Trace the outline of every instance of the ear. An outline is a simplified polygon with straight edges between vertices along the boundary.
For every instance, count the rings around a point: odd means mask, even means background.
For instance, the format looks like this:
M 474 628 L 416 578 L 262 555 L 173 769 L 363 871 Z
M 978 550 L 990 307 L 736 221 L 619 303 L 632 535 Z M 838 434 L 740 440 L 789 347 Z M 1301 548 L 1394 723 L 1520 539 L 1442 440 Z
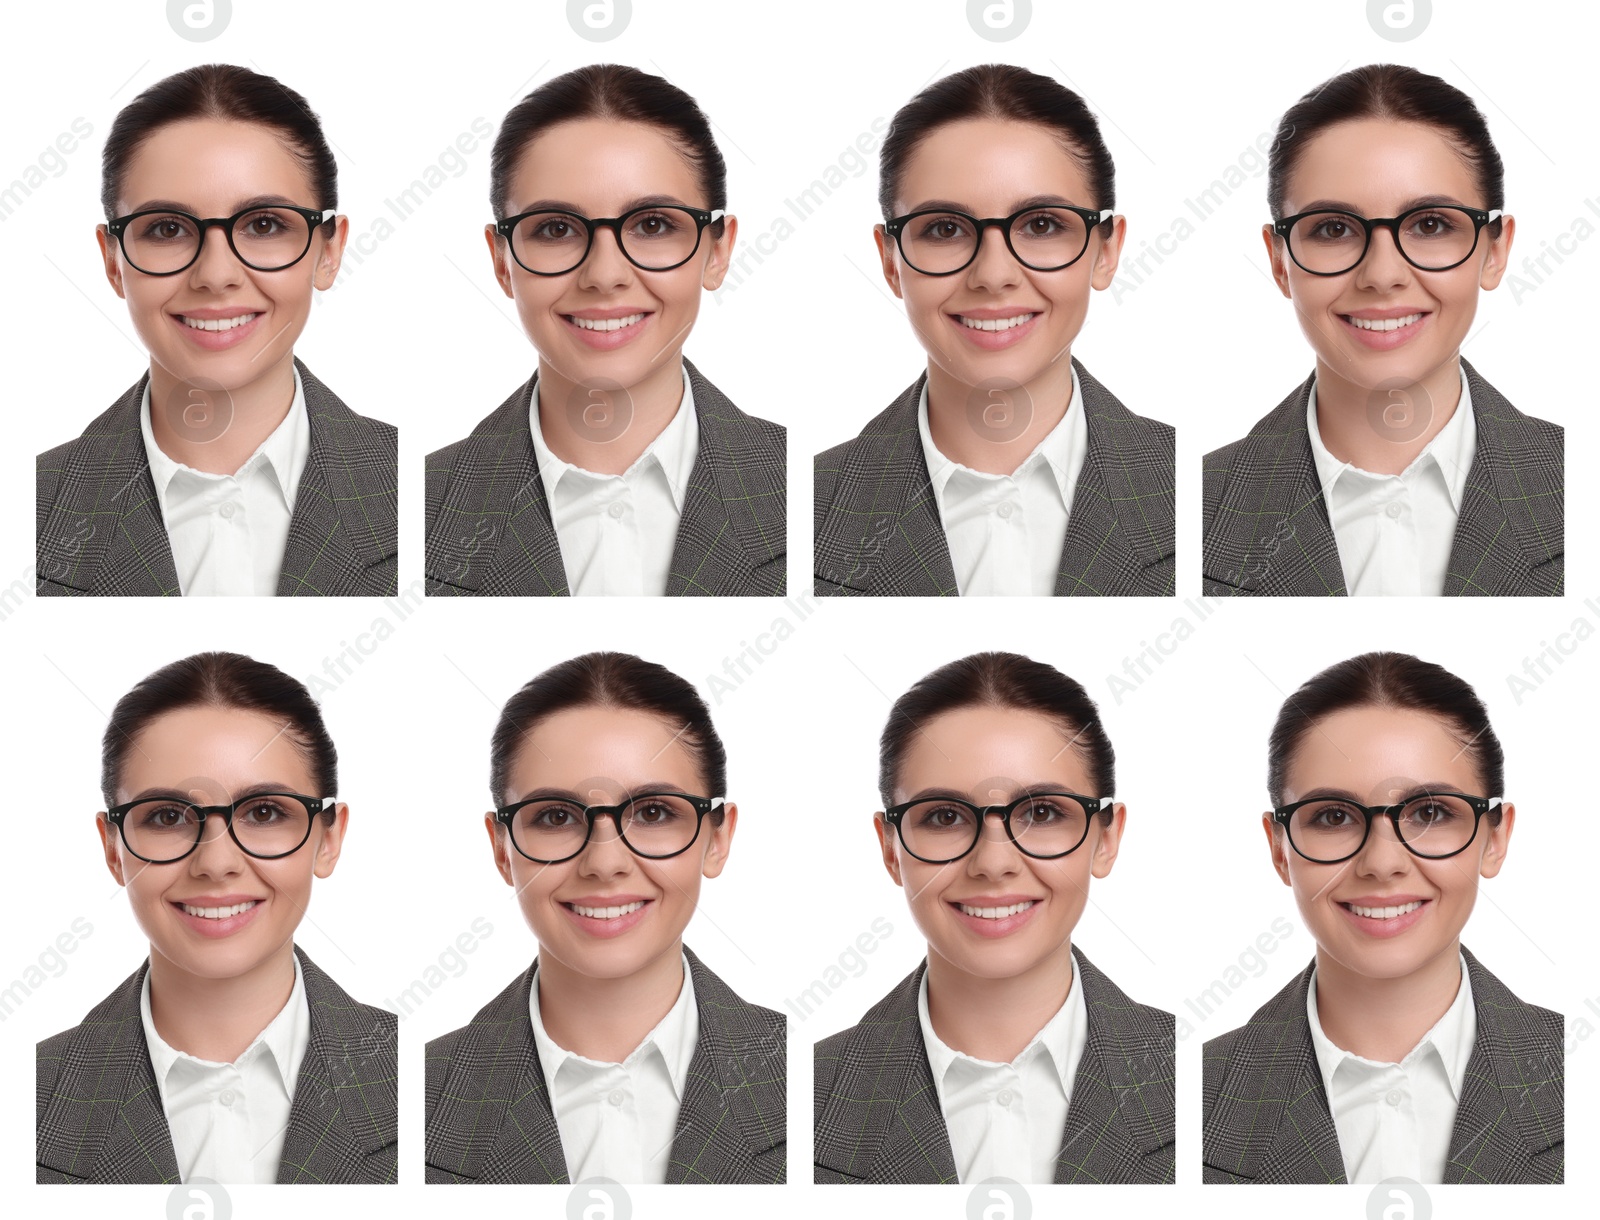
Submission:
M 884 865 L 895 884 L 903 887 L 897 848 L 897 832 L 885 821 L 883 813 L 880 811 L 873 814 L 873 825 L 880 844 L 880 849 Z
M 1262 816 L 1262 826 L 1267 838 L 1274 867 L 1284 884 L 1291 885 L 1286 834 L 1271 812 L 1265 812 Z
M 108 820 L 104 811 L 96 813 L 96 828 L 100 838 L 106 865 L 119 886 L 126 886 L 127 882 L 120 850 L 120 834 Z
M 1121 838 L 1125 829 L 1126 807 L 1122 802 L 1113 803 L 1110 823 L 1101 825 L 1091 860 L 1091 875 L 1100 880 L 1109 875 L 1119 852 Z M 1096 814 L 1095 822 L 1099 824 L 1099 818 Z
M 491 257 L 495 278 L 508 298 L 514 298 L 510 265 L 509 242 L 500 237 L 493 224 L 485 224 L 485 236 Z
M 120 247 L 116 240 L 112 238 L 106 225 L 102 224 L 96 226 L 96 237 L 101 254 L 107 279 L 117 296 L 125 300 L 122 266 L 120 256 Z
M 711 839 L 702 863 L 702 875 L 707 878 L 713 878 L 719 875 L 725 865 L 737 823 L 738 813 L 736 804 L 724 801 L 722 825 L 712 828 Z
M 731 254 L 736 241 L 738 225 L 737 217 L 725 215 L 722 219 L 723 233 L 721 237 L 712 239 L 709 255 L 702 273 L 702 288 L 707 291 L 715 291 L 724 280 L 731 263 Z
M 324 242 L 316 264 L 313 283 L 317 289 L 325 291 L 333 286 L 342 262 L 342 256 L 349 234 L 348 216 L 337 215 L 334 220 L 334 234 Z
M 1093 266 L 1091 284 L 1097 290 L 1104 290 L 1110 286 L 1114 279 L 1126 237 L 1126 217 L 1118 215 L 1113 217 L 1111 235 L 1101 241 Z M 1097 225 L 1096 232 L 1100 231 Z
M 1277 236 L 1271 224 L 1263 224 L 1262 235 L 1267 248 L 1272 275 L 1284 297 L 1292 299 L 1289 284 L 1289 275 L 1286 242 Z
M 1497 875 L 1504 863 L 1515 821 L 1515 806 L 1504 802 L 1501 806 L 1501 817 L 1499 825 L 1491 828 L 1486 846 L 1480 861 L 1479 871 L 1482 878 L 1491 878 Z
M 1492 290 L 1498 286 L 1509 266 L 1511 249 L 1515 231 L 1515 217 L 1503 216 L 1500 221 L 1501 230 L 1500 237 L 1489 239 L 1487 252 L 1480 273 L 1480 287 L 1485 290 Z
M 509 851 L 508 832 L 492 810 L 484 815 L 485 829 L 489 838 L 496 867 L 506 884 L 514 887 Z
M 896 298 L 903 299 L 900 278 L 900 271 L 897 244 L 888 234 L 883 224 L 876 224 L 873 230 L 874 239 L 880 259 L 883 276 Z
M 343 840 L 347 827 L 349 810 L 347 804 L 340 802 L 334 806 L 335 815 L 332 824 L 323 827 L 314 860 L 314 875 L 319 878 L 325 878 L 331 875 L 341 854 Z

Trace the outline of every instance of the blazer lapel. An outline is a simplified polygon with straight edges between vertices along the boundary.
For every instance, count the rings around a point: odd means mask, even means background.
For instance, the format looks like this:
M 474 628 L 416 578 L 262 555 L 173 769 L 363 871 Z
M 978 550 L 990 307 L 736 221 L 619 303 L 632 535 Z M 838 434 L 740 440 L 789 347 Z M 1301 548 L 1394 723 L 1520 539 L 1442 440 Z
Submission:
M 1477 1031 L 1457 1107 L 1444 1179 L 1448 1183 L 1559 1183 L 1564 1177 L 1564 1055 L 1562 1023 L 1556 1014 L 1546 1014 L 1546 1028 L 1540 1029 L 1539 1011 L 1521 1001 L 1463 947 L 1472 989 Z
M 1174 1182 L 1175 1124 L 1175 1023 L 1171 1016 L 1137 1005 L 1074 948 L 1075 969 L 1088 1016 L 1088 1037 L 1076 1072 L 1054 1178 L 1055 1183 Z
M 64 450 L 63 462 L 56 480 L 53 503 L 45 507 L 38 530 L 38 579 L 41 587 L 56 585 L 70 594 L 145 596 L 178 596 L 180 588 L 146 456 L 140 422 L 141 401 L 150 377 L 147 373 Z
M 396 1182 L 397 1115 L 397 1017 L 356 1003 L 297 947 L 310 1015 L 310 1041 L 297 1078 L 277 1176 L 277 1183 Z
M 39 1181 L 172 1184 L 180 1178 L 162 1103 L 145 1040 L 140 1011 L 140 997 L 148 961 L 89 1014 L 62 1047 L 60 1070 L 37 1128 Z
M 815 1129 L 815 1159 L 817 1166 L 861 1183 L 956 1183 L 957 1172 L 922 1036 L 918 1013 L 918 994 L 926 960 L 862 1018 L 840 1056 L 840 1066 Z

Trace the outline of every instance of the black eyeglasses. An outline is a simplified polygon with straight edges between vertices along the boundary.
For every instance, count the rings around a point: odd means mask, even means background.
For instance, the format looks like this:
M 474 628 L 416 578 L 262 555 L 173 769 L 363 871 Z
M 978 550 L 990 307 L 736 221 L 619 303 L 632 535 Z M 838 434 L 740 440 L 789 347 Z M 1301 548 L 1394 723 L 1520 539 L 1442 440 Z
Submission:
M 330 809 L 333 798 L 313 797 L 292 793 L 258 793 L 224 805 L 203 806 L 180 798 L 144 798 L 108 809 L 106 818 L 117 827 L 126 846 L 135 857 L 150 863 L 170 863 L 184 858 L 199 846 L 208 817 L 224 818 L 230 836 L 245 854 L 261 859 L 279 858 L 295 853 L 309 838 L 313 817 Z
M 960 798 L 946 797 L 921 798 L 885 809 L 883 818 L 896 828 L 901 842 L 912 856 L 923 862 L 941 864 L 956 861 L 976 848 L 985 816 L 1001 817 L 1010 841 L 1028 856 L 1041 859 L 1059 858 L 1077 849 L 1086 839 L 1091 817 L 1112 805 L 1112 797 L 1089 797 L 1063 791 L 1027 794 L 1003 805 L 980 806 Z
M 514 260 L 530 273 L 543 276 L 561 275 L 576 269 L 590 253 L 596 229 L 611 229 L 625 258 L 644 271 L 667 271 L 682 265 L 695 255 L 705 227 L 725 217 L 724 209 L 706 210 L 674 205 L 640 207 L 613 218 L 589 218 L 572 212 L 541 210 L 527 212 L 494 222 L 495 231 L 508 240 Z
M 1298 214 L 1273 222 L 1274 233 L 1285 239 L 1293 262 L 1309 273 L 1321 276 L 1340 275 L 1356 267 L 1366 255 L 1375 228 L 1388 228 L 1403 259 L 1420 270 L 1443 271 L 1460 265 L 1473 254 L 1482 228 L 1504 216 L 1500 209 L 1488 211 L 1453 205 L 1434 205 L 1414 208 L 1392 218 L 1366 218 L 1346 211 L 1320 210 Z
M 1474 841 L 1479 820 L 1504 800 L 1449 792 L 1420 794 L 1398 804 L 1369 806 L 1344 798 L 1316 797 L 1275 808 L 1273 819 L 1285 828 L 1292 848 L 1305 859 L 1318 863 L 1339 863 L 1358 855 L 1370 836 L 1375 817 L 1389 817 L 1397 839 L 1410 853 L 1425 859 L 1445 859 L 1464 851 Z
M 316 227 L 336 216 L 335 210 L 317 210 L 288 205 L 250 207 L 226 218 L 200 218 L 185 212 L 162 209 L 139 211 L 108 222 L 108 231 L 116 237 L 129 264 L 144 274 L 155 276 L 173 275 L 187 269 L 198 259 L 208 228 L 221 227 L 235 256 L 247 267 L 260 271 L 279 271 L 298 263 L 309 249 Z
M 721 800 L 673 792 L 640 793 L 621 804 L 588 806 L 564 798 L 536 797 L 497 808 L 496 818 L 508 828 L 514 847 L 526 858 L 540 864 L 557 864 L 578 856 L 590 842 L 597 819 L 608 816 L 615 822 L 619 839 L 634 854 L 647 859 L 667 859 L 683 853 L 696 841 L 703 817 L 722 806 Z
M 1114 216 L 1114 212 L 1061 205 L 1026 208 L 1004 218 L 977 218 L 966 213 L 941 209 L 920 210 L 885 222 L 885 231 L 894 237 L 906 263 L 921 274 L 933 276 L 952 275 L 966 268 L 976 258 L 985 228 L 1000 227 L 1012 256 L 1023 266 L 1036 271 L 1058 271 L 1078 261 L 1086 251 L 1093 228 Z

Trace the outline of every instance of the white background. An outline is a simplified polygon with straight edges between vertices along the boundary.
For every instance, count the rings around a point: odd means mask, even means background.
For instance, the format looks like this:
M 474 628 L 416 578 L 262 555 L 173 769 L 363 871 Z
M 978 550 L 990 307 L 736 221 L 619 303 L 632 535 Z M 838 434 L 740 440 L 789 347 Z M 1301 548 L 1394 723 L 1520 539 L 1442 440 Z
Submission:
M 1033 1204 L 1238 1216 L 1365 1215 L 1368 1190 L 1199 1187 L 1200 1042 L 1242 1022 L 1308 960 L 1312 948 L 1260 837 L 1267 732 L 1283 695 L 1324 665 L 1372 647 L 1407 649 L 1451 667 L 1479 689 L 1504 742 L 1519 819 L 1506 870 L 1486 886 L 1465 941 L 1517 994 L 1569 1017 L 1568 1185 L 1554 1190 L 1433 1189 L 1438 1216 L 1493 1216 L 1520 1205 L 1574 1217 L 1593 1186 L 1600 979 L 1588 927 L 1595 842 L 1591 694 L 1600 679 L 1600 610 L 1589 531 L 1594 434 L 1588 389 L 1600 241 L 1578 242 L 1552 274 L 1521 269 L 1599 196 L 1588 104 L 1594 21 L 1552 5 L 1519 20 L 1501 4 L 1440 4 L 1420 39 L 1396 45 L 1375 35 L 1361 5 L 1042 5 L 1018 39 L 991 44 L 972 32 L 962 4 L 812 4 L 783 10 L 645 2 L 613 43 L 576 36 L 560 4 L 485 3 L 455 12 L 293 2 L 236 4 L 228 29 L 209 44 L 180 40 L 151 0 L 43 8 L 9 18 L 0 183 L 21 176 L 81 116 L 94 133 L 0 223 L 9 401 L 0 551 L 0 601 L 9 825 L 2 987 L 80 915 L 95 928 L 67 964 L 0 1024 L 0 1174 L 24 1215 L 165 1215 L 165 1188 L 31 1188 L 33 1042 L 72 1024 L 137 966 L 144 946 L 104 868 L 92 826 L 104 714 L 138 677 L 192 650 L 226 647 L 268 660 L 318 686 L 353 814 L 344 861 L 319 889 L 299 942 L 359 1000 L 395 998 L 481 915 L 495 931 L 402 1025 L 400 1189 L 233 1189 L 236 1216 L 345 1216 L 354 1205 L 416 1216 L 464 1201 L 422 1190 L 422 1042 L 463 1023 L 528 963 L 534 945 L 484 846 L 489 733 L 503 699 L 546 665 L 596 646 L 635 650 L 697 682 L 726 741 L 741 820 L 729 869 L 708 886 L 687 942 L 745 998 L 785 1011 L 881 915 L 894 927 L 862 970 L 802 1021 L 790 1010 L 790 1185 L 776 1190 L 630 1188 L 639 1217 L 918 1210 L 965 1216 L 968 1190 L 825 1191 L 809 1185 L 810 1043 L 851 1023 L 916 965 L 921 949 L 901 894 L 883 874 L 872 833 L 878 736 L 891 700 L 934 666 L 980 647 L 1020 650 L 1073 674 L 1100 700 L 1130 815 L 1125 849 L 1074 938 L 1131 996 L 1189 1017 L 1195 1032 L 1179 1045 L 1178 1188 L 1032 1190 Z M 340 207 L 358 236 L 480 116 L 493 125 L 531 87 L 581 63 L 614 58 L 667 76 L 695 97 L 715 123 L 748 256 L 703 313 L 685 351 L 738 405 L 790 427 L 790 602 L 326 602 L 15 601 L 31 584 L 33 455 L 76 434 L 139 376 L 146 362 L 96 253 L 100 149 L 116 110 L 165 74 L 215 58 L 255 66 L 306 94 L 340 155 Z M 1091 99 L 1118 167 L 1117 198 L 1135 255 L 1244 155 L 1301 93 L 1346 67 L 1391 58 L 1441 74 L 1479 101 L 1507 165 L 1507 207 L 1520 222 L 1512 265 L 1533 290 L 1487 293 L 1465 355 L 1519 408 L 1567 426 L 1572 480 L 1568 598 L 1516 603 L 970 603 L 809 602 L 810 455 L 853 434 L 918 374 L 923 355 L 875 268 L 876 152 L 851 162 L 855 142 L 936 76 L 996 58 L 1052 74 Z M 488 270 L 487 142 L 387 240 L 374 241 L 317 306 L 297 352 L 353 408 L 401 426 L 401 589 L 422 577 L 422 456 L 464 435 L 532 372 L 534 355 Z M 1246 184 L 1147 275 L 1098 296 L 1074 353 L 1131 408 L 1179 427 L 1179 590 L 1199 587 L 1199 456 L 1240 435 L 1305 377 L 1312 360 L 1287 303 L 1264 276 L 1265 172 Z M 1203 1022 L 1188 1007 L 1282 914 L 1296 929 L 1250 981 Z M 561 1213 L 567 1192 L 496 1189 L 464 1200 L 487 1214 Z M 847 182 L 803 222 L 785 204 L 844 157 Z M 1108 681 L 1148 648 L 1161 660 L 1131 692 Z M 1558 659 L 1535 688 L 1512 684 L 1544 649 Z M 757 243 L 782 216 L 794 234 Z

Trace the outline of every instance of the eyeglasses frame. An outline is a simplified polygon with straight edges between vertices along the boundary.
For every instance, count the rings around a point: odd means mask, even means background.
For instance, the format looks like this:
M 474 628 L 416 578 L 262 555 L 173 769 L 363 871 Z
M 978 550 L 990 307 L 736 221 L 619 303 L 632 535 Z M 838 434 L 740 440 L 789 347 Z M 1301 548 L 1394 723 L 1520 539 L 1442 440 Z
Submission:
M 1000 228 L 1008 251 L 1020 265 L 1030 270 L 1045 272 L 1062 270 L 1079 262 L 1087 250 L 1094 230 L 1100 225 L 1114 217 L 1114 211 L 1109 209 L 1095 210 L 1064 204 L 1051 205 L 1037 205 L 1022 209 L 1006 218 L 979 218 L 958 210 L 945 208 L 923 209 L 890 219 L 884 223 L 885 232 L 893 237 L 902 257 L 911 269 L 922 275 L 939 277 L 957 274 L 969 267 L 981 251 L 985 230 L 992 226 Z M 1065 210 L 1077 214 L 1086 224 L 1084 246 L 1072 259 L 1054 267 L 1039 267 L 1025 261 L 1016 250 L 1011 238 L 1011 226 L 1020 218 L 1031 213 L 1045 210 Z M 971 221 L 977 228 L 971 256 L 961 266 L 947 271 L 931 272 L 916 266 L 905 252 L 903 234 L 906 224 L 920 216 L 943 215 L 956 216 Z
M 1480 797 L 1458 792 L 1423 792 L 1397 804 L 1371 806 L 1343 797 L 1318 796 L 1277 807 L 1273 810 L 1274 821 L 1283 827 L 1286 838 L 1294 851 L 1308 862 L 1322 864 L 1338 864 L 1358 856 L 1370 838 L 1374 820 L 1379 816 L 1388 816 L 1393 826 L 1396 840 L 1417 858 L 1429 860 L 1449 859 L 1464 852 L 1474 842 L 1482 818 L 1493 809 L 1503 807 L 1504 797 Z M 1407 805 L 1423 799 L 1448 796 L 1466 800 L 1474 811 L 1473 833 L 1459 849 L 1442 855 L 1429 855 L 1416 850 L 1401 834 L 1399 822 L 1400 815 Z M 1360 844 L 1351 853 L 1334 860 L 1321 860 L 1306 854 L 1294 840 L 1289 823 L 1294 812 L 1300 808 L 1317 802 L 1336 802 L 1361 811 L 1365 816 L 1365 827 Z
M 1384 228 L 1390 231 L 1397 252 L 1412 266 L 1421 271 L 1446 271 L 1462 265 L 1475 253 L 1483 228 L 1503 218 L 1505 214 L 1502 209 L 1482 210 L 1454 204 L 1435 204 L 1409 209 L 1393 218 L 1368 218 L 1340 209 L 1318 208 L 1272 222 L 1272 230 L 1282 238 L 1293 262 L 1308 274 L 1324 277 L 1332 277 L 1347 274 L 1359 266 L 1370 249 L 1374 228 Z M 1474 223 L 1474 243 L 1461 260 L 1444 267 L 1425 267 L 1413 260 L 1406 252 L 1400 240 L 1400 223 L 1418 212 L 1453 210 L 1465 213 Z M 1348 217 L 1364 228 L 1364 244 L 1360 255 L 1344 270 L 1332 272 L 1314 271 L 1304 265 L 1295 253 L 1289 234 L 1295 223 L 1309 216 L 1326 214 Z
M 142 274 L 157 277 L 180 274 L 193 266 L 203 251 L 208 230 L 213 227 L 222 228 L 230 249 L 243 266 L 255 271 L 270 272 L 285 270 L 298 264 L 308 253 L 318 227 L 337 216 L 335 209 L 310 209 L 288 204 L 258 204 L 225 218 L 202 218 L 181 210 L 169 208 L 144 209 L 107 222 L 107 231 L 117 238 L 119 246 L 129 265 Z M 193 257 L 182 267 L 162 272 L 148 271 L 134 263 L 126 248 L 125 233 L 128 225 L 139 217 L 149 215 L 170 215 L 184 217 L 195 222 L 200 230 Z M 233 227 L 240 219 L 252 213 L 267 210 L 288 210 L 301 215 L 308 223 L 306 246 L 294 260 L 277 267 L 263 267 L 250 263 L 240 252 L 234 240 Z
M 884 820 L 894 826 L 902 846 L 914 858 L 925 863 L 936 864 L 954 863 L 970 854 L 981 841 L 983 822 L 989 815 L 1002 818 L 1008 838 L 1023 854 L 1035 859 L 1059 859 L 1077 850 L 1087 840 L 1090 824 L 1095 816 L 1115 805 L 1113 796 L 1091 797 L 1064 791 L 1045 791 L 1025 794 L 1008 803 L 980 806 L 963 798 L 947 797 L 923 797 L 895 805 L 883 811 Z M 903 823 L 905 813 L 915 805 L 940 801 L 965 806 L 978 816 L 972 841 L 966 849 L 956 856 L 945 860 L 930 859 L 917 854 L 907 843 Z M 1086 817 L 1083 835 L 1072 847 L 1058 853 L 1043 855 L 1028 850 L 1017 840 L 1012 824 L 1012 813 L 1023 804 L 1043 797 L 1065 797 L 1076 801 L 1085 811 Z
M 498 807 L 495 812 L 496 820 L 505 826 L 510 843 L 520 855 L 534 863 L 549 865 L 564 863 L 579 856 L 591 843 L 596 822 L 602 815 L 611 817 L 617 829 L 617 838 L 629 851 L 642 859 L 661 860 L 674 858 L 689 850 L 697 840 L 706 816 L 725 805 L 723 798 L 702 797 L 669 790 L 639 793 L 620 803 L 611 805 L 586 805 L 560 797 L 540 796 Z M 651 855 L 641 852 L 628 842 L 622 829 L 621 813 L 631 805 L 654 797 L 673 796 L 689 801 L 697 813 L 695 833 L 684 847 L 665 855 Z M 518 810 L 540 802 L 568 804 L 582 811 L 586 820 L 586 834 L 583 842 L 575 852 L 558 859 L 545 859 L 528 854 L 519 844 L 511 824 Z
M 225 820 L 229 836 L 244 853 L 255 859 L 281 859 L 298 852 L 309 839 L 315 818 L 330 809 L 330 802 L 336 803 L 334 797 L 313 797 L 291 792 L 257 792 L 225 805 L 204 806 L 182 798 L 144 797 L 106 810 L 106 818 L 117 828 L 123 844 L 132 855 L 144 862 L 154 864 L 177 863 L 192 854 L 204 840 L 205 821 L 209 816 L 220 816 Z M 270 855 L 253 852 L 239 839 L 233 824 L 233 817 L 241 805 L 268 797 L 286 797 L 296 800 L 306 807 L 308 814 L 306 833 L 298 845 L 287 851 Z M 138 853 L 131 845 L 125 823 L 127 814 L 137 805 L 162 802 L 186 806 L 200 815 L 194 842 L 184 854 L 167 860 L 153 860 Z
M 695 257 L 707 226 L 725 218 L 727 214 L 724 209 L 705 210 L 677 204 L 657 204 L 634 208 L 614 218 L 591 218 L 562 209 L 538 208 L 495 221 L 493 227 L 506 242 L 514 261 L 528 273 L 551 278 L 569 274 L 582 265 L 592 251 L 596 230 L 602 228 L 611 229 L 618 249 L 630 263 L 641 270 L 661 272 L 675 270 Z M 639 213 L 669 209 L 688 213 L 697 225 L 696 243 L 685 258 L 667 267 L 646 267 L 629 254 L 622 240 L 622 224 Z M 512 233 L 517 223 L 533 215 L 557 215 L 571 218 L 586 228 L 586 244 L 582 255 L 569 267 L 559 272 L 539 271 L 527 266 L 517 255 Z

